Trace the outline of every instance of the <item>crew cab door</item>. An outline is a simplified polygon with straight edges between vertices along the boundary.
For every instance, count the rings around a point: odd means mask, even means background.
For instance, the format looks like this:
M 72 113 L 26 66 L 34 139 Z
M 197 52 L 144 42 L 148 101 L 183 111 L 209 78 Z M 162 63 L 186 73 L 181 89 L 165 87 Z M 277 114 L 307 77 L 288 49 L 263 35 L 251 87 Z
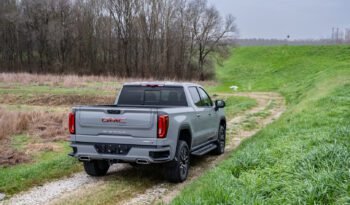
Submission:
M 215 110 L 214 111 L 214 106 L 212 101 L 211 99 L 204 89 L 200 87 L 197 88 L 201 99 L 201 107 L 204 108 L 203 116 L 204 115 L 206 116 L 202 119 L 205 119 L 207 133 L 206 136 L 206 141 L 211 140 L 216 138 L 216 134 L 218 129 L 217 116 L 217 114 Z
M 191 122 L 193 131 L 194 131 L 193 138 L 193 145 L 195 146 L 200 145 L 206 142 L 211 138 L 214 136 L 213 131 L 213 124 L 212 119 L 213 113 L 213 109 L 214 108 L 210 107 L 210 103 L 206 105 L 207 99 L 203 94 L 203 97 L 200 97 L 199 89 L 200 88 L 192 86 L 194 87 L 189 87 L 189 91 L 192 98 L 194 104 L 195 114 Z

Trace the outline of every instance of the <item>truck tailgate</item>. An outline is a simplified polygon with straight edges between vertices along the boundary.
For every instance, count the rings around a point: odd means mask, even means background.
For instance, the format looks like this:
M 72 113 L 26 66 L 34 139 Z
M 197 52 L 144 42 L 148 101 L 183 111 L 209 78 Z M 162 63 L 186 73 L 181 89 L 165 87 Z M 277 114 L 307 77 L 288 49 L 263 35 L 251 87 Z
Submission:
M 76 135 L 91 135 L 95 136 L 104 135 L 109 135 L 119 137 L 126 137 L 149 138 L 156 138 L 157 131 L 156 119 L 157 121 L 157 110 L 152 108 L 144 108 L 110 107 L 80 107 L 75 110 L 76 114 Z

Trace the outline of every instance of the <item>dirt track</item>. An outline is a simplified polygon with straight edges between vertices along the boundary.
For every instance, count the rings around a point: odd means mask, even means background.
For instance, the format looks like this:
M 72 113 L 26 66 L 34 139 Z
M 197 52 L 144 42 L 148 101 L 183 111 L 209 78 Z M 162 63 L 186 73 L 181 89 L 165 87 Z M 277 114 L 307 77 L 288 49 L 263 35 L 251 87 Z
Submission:
M 205 157 L 191 159 L 192 166 L 187 181 L 180 184 L 175 184 L 167 183 L 165 180 L 159 179 L 155 182 L 144 189 L 138 190 L 139 194 L 135 195 L 131 195 L 120 200 L 115 201 L 116 204 L 152 204 L 160 202 L 167 204 L 189 183 L 196 179 L 207 170 L 215 166 L 221 161 L 229 156 L 229 155 L 243 140 L 252 136 L 262 128 L 276 119 L 285 111 L 285 103 L 283 97 L 275 93 L 261 93 L 255 92 L 253 93 L 244 93 L 224 94 L 227 95 L 246 96 L 256 99 L 257 106 L 236 116 L 228 122 L 228 126 L 226 150 L 225 154 L 218 157 L 209 155 Z M 131 166 L 123 164 L 118 164 L 109 171 L 109 176 L 102 178 L 92 178 L 83 173 L 78 173 L 70 177 L 56 181 L 48 183 L 42 186 L 34 188 L 26 192 L 14 196 L 10 199 L 1 203 L 0 204 L 57 204 L 76 203 L 69 200 L 73 198 L 84 198 L 83 193 L 94 194 L 91 190 L 98 189 L 103 184 L 107 182 L 111 176 L 121 174 L 121 180 L 129 180 L 136 171 Z M 246 120 L 251 118 L 255 118 L 256 126 L 252 129 L 246 130 L 243 125 Z M 123 178 L 126 172 L 128 176 Z M 259 113 L 265 113 L 262 115 Z

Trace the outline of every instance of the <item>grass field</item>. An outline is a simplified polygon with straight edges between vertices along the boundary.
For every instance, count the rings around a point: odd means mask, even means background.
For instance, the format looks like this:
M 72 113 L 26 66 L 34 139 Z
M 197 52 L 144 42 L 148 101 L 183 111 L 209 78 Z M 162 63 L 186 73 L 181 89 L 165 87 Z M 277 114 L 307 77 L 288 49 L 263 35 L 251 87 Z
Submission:
M 172 204 L 350 204 L 350 73 L 350 46 L 279 46 L 277 47 L 244 47 L 233 50 L 234 56 L 224 63 L 224 67 L 218 68 L 217 79 L 222 84 L 212 90 L 217 92 L 228 91 L 230 85 L 238 85 L 240 90 L 247 91 L 276 91 L 282 93 L 286 98 L 288 105 L 287 111 L 282 118 L 261 131 L 257 135 L 243 143 L 230 157 L 217 167 L 184 189 L 178 197 L 174 200 Z
M 174 200 L 173 204 L 292 204 L 300 203 L 307 204 L 343 204 L 350 203 L 350 87 L 350 46 L 279 46 L 277 47 L 241 47 L 233 50 L 234 56 L 226 61 L 223 67 L 217 68 L 217 79 L 219 83 L 207 82 L 201 83 L 207 87 L 212 95 L 230 91 L 229 86 L 234 85 L 239 86 L 239 91 L 273 91 L 282 93 L 287 100 L 288 108 L 282 118 L 261 131 L 254 137 L 246 141 L 226 160 L 218 166 L 184 189 L 181 194 Z M 66 137 L 66 115 L 72 105 L 83 104 L 107 104 L 113 102 L 115 94 L 120 88 L 122 82 L 135 79 L 124 79 L 112 78 L 18 74 L 0 74 L 0 128 L 7 131 L 0 135 L 0 166 L 0 192 L 10 195 L 81 170 L 80 164 L 65 155 L 70 151 Z M 144 173 L 137 174 L 133 172 L 107 177 L 107 181 L 100 190 L 90 192 L 101 194 L 78 198 L 75 202 L 82 204 L 98 200 L 107 204 L 122 196 L 132 196 L 143 191 L 154 183 L 160 183 L 159 178 L 155 177 L 146 178 Z M 246 97 L 231 97 L 225 97 L 227 104 L 226 111 L 229 118 L 256 105 L 255 101 Z M 244 130 L 253 129 L 256 124 L 253 116 L 244 123 Z M 261 112 L 262 117 L 267 113 Z M 130 187 L 139 187 L 137 190 Z

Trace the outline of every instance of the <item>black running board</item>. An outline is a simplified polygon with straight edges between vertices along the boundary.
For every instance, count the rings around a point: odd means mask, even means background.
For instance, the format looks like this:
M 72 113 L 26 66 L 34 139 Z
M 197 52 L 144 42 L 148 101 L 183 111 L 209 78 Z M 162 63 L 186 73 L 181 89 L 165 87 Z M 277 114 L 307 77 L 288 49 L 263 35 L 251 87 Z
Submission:
M 201 156 L 208 153 L 209 152 L 215 149 L 216 147 L 217 149 L 217 145 L 213 143 L 207 145 L 203 147 L 200 147 L 202 148 L 196 150 L 191 153 L 193 155 L 197 156 Z

